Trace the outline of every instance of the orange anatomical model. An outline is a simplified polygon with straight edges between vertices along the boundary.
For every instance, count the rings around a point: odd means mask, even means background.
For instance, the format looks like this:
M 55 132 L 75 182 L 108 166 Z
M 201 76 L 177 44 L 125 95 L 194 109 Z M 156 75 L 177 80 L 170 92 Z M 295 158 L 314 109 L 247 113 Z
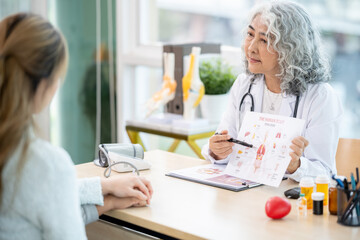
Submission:
M 266 149 L 265 148 L 265 143 L 267 138 L 267 134 L 266 133 L 264 140 L 264 141 L 259 147 L 257 151 L 256 157 L 254 165 L 255 170 L 253 171 L 255 172 L 260 168 L 262 161 L 263 157 L 265 154 Z
M 174 79 L 174 53 L 164 53 L 164 71 L 163 82 L 161 90 L 155 93 L 150 100 L 149 99 L 146 105 L 147 105 L 147 112 L 146 116 L 148 117 L 150 115 L 157 109 L 162 106 L 163 106 L 168 102 L 174 99 L 175 95 L 175 92 L 177 84 L 175 80 Z
M 184 120 L 193 120 L 195 117 L 195 110 L 202 98 L 205 92 L 205 89 L 199 75 L 199 58 L 201 49 L 198 47 L 193 47 L 190 56 L 190 62 L 189 67 L 187 72 L 184 76 L 182 80 L 184 108 Z

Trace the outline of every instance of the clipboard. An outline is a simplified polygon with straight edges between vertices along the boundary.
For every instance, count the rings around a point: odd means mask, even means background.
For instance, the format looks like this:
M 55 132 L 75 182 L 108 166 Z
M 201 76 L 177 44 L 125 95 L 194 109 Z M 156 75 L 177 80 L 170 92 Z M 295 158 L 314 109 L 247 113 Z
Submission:
M 245 190 L 262 185 L 263 184 L 253 182 L 235 177 L 224 173 L 224 171 L 227 165 L 208 164 L 206 165 L 202 165 L 194 167 L 176 170 L 171 171 L 165 174 L 167 176 L 173 177 L 194 182 L 211 186 L 225 189 L 237 192 Z

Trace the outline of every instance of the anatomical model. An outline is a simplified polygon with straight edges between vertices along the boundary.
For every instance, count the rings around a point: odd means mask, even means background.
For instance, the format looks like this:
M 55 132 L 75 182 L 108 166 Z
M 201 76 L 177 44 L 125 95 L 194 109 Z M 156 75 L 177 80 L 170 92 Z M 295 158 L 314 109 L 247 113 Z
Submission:
M 195 110 L 202 98 L 205 92 L 204 85 L 201 80 L 199 74 L 199 58 L 201 49 L 198 47 L 193 47 L 190 56 L 190 62 L 189 66 L 188 71 L 182 79 L 183 89 L 184 112 L 183 113 L 184 120 L 195 120 Z
M 170 101 L 174 99 L 175 95 L 175 92 L 177 84 L 175 80 L 174 79 L 174 63 L 175 65 L 174 53 L 165 53 L 163 54 L 164 58 L 164 73 L 163 80 L 162 89 L 154 94 L 151 99 L 147 101 L 146 106 L 147 108 L 147 112 L 146 117 L 150 116 L 155 110 L 162 106 L 163 106 Z
M 254 171 L 255 173 L 257 169 L 260 168 L 262 161 L 262 159 L 265 154 L 266 149 L 265 148 L 265 144 L 267 137 L 268 133 L 266 133 L 264 140 L 264 141 L 259 147 L 257 151 L 256 157 L 254 165 L 255 170 Z

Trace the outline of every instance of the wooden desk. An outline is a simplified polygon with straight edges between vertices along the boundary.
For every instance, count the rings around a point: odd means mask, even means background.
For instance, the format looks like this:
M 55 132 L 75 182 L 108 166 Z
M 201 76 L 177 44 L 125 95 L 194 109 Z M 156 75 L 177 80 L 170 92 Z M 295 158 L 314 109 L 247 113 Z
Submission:
M 186 131 L 183 129 L 175 129 L 165 125 L 155 124 L 150 124 L 146 122 L 140 121 L 127 121 L 125 128 L 130 140 L 133 144 L 137 143 L 141 145 L 144 149 L 145 152 L 146 150 L 145 146 L 141 138 L 139 133 L 142 132 L 167 137 L 174 138 L 174 141 L 167 151 L 174 152 L 177 148 L 181 140 L 184 140 L 189 146 L 196 154 L 199 158 L 204 159 L 201 153 L 201 148 L 197 145 L 196 140 L 200 139 L 209 138 L 215 133 L 216 125 L 210 125 L 204 128 L 200 129 L 195 129 L 190 131 Z
M 284 190 L 298 185 L 294 181 L 290 180 L 283 181 L 278 189 L 267 186 L 262 186 L 252 189 L 239 192 L 234 192 L 178 179 L 165 176 L 166 171 L 190 167 L 209 163 L 202 160 L 158 150 L 145 152 L 145 159 L 151 162 L 152 166 L 151 170 L 144 171 L 140 173 L 151 181 L 155 191 L 151 203 L 148 207 L 111 211 L 104 216 L 110 221 L 118 219 L 124 222 L 136 225 L 171 237 L 183 239 L 299 239 L 360 239 L 360 227 L 348 227 L 337 224 L 337 217 L 332 215 L 314 216 L 309 210 L 307 219 L 298 219 L 295 207 L 296 200 L 291 200 L 292 208 L 290 214 L 281 220 L 271 220 L 265 214 L 264 209 L 266 200 L 272 196 L 283 196 Z M 102 176 L 103 169 L 95 166 L 91 163 L 76 165 L 78 177 Z

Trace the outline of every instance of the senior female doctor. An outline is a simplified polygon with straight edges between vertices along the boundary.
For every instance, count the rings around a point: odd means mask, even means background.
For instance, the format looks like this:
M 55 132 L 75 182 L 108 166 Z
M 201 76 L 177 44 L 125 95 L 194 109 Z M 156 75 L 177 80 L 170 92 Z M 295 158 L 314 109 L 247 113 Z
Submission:
M 327 82 L 330 78 L 328 62 L 324 58 L 320 42 L 319 34 L 315 28 L 307 12 L 300 5 L 290 2 L 281 2 L 277 1 L 255 7 L 250 16 L 247 34 L 243 43 L 246 73 L 239 75 L 231 89 L 229 102 L 217 130 L 222 135 L 215 135 L 210 138 L 208 144 L 203 147 L 202 153 L 205 158 L 217 164 L 226 164 L 229 160 L 234 143 L 225 141 L 230 138 L 236 138 L 241 126 L 242 119 L 247 111 L 261 112 L 303 119 L 305 120 L 305 127 L 301 135 L 293 139 L 290 148 L 292 149 L 290 162 L 285 175 L 299 182 L 303 176 L 316 176 L 320 174 L 327 174 L 336 173 L 335 157 L 339 136 L 339 128 L 340 120 L 343 111 L 338 98 L 331 87 Z

